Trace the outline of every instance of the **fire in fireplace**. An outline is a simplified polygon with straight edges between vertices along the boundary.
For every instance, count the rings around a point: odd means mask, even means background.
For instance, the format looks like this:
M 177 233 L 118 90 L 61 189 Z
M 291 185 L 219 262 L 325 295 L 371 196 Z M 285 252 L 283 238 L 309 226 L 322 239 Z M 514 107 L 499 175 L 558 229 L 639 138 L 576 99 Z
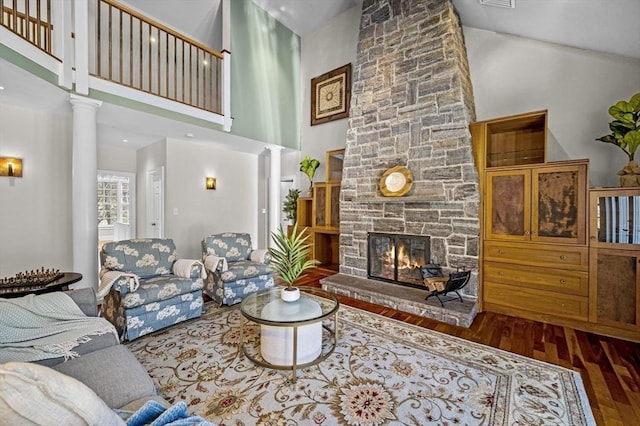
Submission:
M 378 233 L 370 232 L 368 236 L 368 249 L 367 264 L 368 278 L 380 280 L 413 287 L 424 288 L 423 282 L 420 271 L 420 267 L 429 263 L 430 257 L 430 236 Z

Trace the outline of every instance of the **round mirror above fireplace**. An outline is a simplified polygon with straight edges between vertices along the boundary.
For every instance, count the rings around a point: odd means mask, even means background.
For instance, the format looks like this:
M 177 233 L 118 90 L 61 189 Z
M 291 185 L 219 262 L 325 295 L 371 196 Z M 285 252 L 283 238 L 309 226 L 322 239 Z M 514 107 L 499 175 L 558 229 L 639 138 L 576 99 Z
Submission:
M 395 166 L 385 171 L 380 180 L 380 190 L 383 196 L 392 197 L 397 197 L 405 195 L 411 188 L 413 183 L 413 178 L 409 169 L 403 166 Z

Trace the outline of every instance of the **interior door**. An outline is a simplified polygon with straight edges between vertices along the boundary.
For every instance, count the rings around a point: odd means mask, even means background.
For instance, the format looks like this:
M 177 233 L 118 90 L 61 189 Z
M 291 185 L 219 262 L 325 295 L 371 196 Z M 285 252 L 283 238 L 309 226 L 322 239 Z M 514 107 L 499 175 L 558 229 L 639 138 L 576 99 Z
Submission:
M 164 217 L 163 213 L 164 209 L 164 168 L 162 167 L 148 172 L 147 189 L 147 235 L 153 238 L 162 238 L 164 226 Z

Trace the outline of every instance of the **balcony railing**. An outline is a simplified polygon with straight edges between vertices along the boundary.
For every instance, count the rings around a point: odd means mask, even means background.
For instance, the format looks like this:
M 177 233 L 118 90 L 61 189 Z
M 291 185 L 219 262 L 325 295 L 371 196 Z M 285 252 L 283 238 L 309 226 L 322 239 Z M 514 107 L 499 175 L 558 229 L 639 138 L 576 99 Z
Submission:
M 51 4 L 51 0 L 2 0 L 2 14 L 0 20 L 1 25 L 32 44 L 51 55 L 52 53 L 52 45 Z
M 94 19 L 95 40 L 90 40 L 90 73 L 94 76 L 132 88 L 218 114 L 222 114 L 222 91 L 221 87 L 223 55 L 193 40 L 187 38 L 174 30 L 154 21 L 123 5 L 111 0 L 96 0 L 93 10 L 89 11 L 90 19 Z

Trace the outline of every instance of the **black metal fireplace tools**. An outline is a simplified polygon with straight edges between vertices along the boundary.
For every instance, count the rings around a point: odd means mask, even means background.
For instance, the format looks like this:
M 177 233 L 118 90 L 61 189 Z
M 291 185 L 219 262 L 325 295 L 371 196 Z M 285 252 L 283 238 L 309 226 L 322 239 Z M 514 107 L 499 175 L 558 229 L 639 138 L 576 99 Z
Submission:
M 456 299 L 456 297 L 440 297 L 448 294 L 453 291 L 457 296 L 460 302 L 464 301 L 458 291 L 467 285 L 470 279 L 471 271 L 460 271 L 452 272 L 445 277 L 440 265 L 434 264 L 428 264 L 421 267 L 421 274 L 425 284 L 430 292 L 424 300 L 427 300 L 434 295 L 444 308 L 444 303 Z

